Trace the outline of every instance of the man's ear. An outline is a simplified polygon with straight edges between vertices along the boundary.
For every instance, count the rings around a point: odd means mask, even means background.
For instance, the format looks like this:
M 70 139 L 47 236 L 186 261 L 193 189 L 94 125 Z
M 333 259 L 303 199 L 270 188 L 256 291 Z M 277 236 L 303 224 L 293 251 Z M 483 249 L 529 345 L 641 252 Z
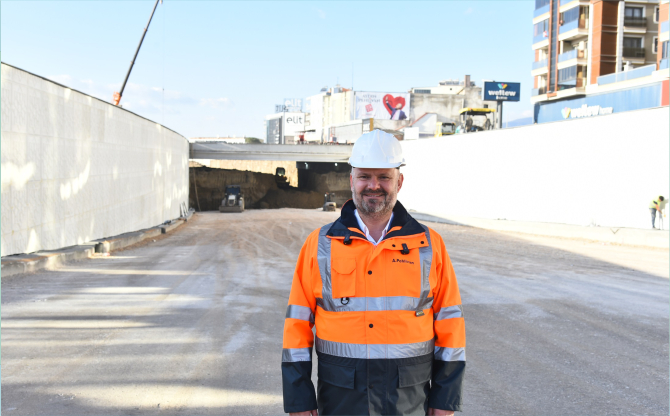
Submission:
M 404 176 L 403 174 L 399 172 L 398 183 L 397 191 L 400 191 L 401 188 L 404 180 Z

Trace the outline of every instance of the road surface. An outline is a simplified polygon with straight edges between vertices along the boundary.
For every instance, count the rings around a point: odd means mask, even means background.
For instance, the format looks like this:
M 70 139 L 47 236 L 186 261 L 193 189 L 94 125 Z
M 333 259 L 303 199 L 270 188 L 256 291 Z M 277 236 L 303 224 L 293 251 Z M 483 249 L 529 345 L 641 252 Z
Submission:
M 86 260 L 52 271 L 2 278 L 2 415 L 115 415 L 282 414 L 280 364 L 282 328 L 294 263 L 304 238 L 314 229 L 335 219 L 337 214 L 311 210 L 250 210 L 240 214 L 201 213 L 173 233 L 103 257 Z M 482 230 L 460 226 L 428 224 L 442 234 L 456 270 L 463 300 L 468 340 L 463 415 L 591 415 L 668 414 L 668 344 L 669 330 L 668 251 Z

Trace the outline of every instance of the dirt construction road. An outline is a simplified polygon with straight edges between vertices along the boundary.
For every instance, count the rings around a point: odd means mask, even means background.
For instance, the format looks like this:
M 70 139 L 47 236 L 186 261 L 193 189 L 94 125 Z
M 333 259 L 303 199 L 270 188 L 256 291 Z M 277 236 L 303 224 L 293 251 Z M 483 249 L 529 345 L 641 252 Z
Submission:
M 71 264 L 57 271 L 2 278 L 2 415 L 111 415 L 282 414 L 280 364 L 283 322 L 294 264 L 300 248 L 309 231 L 335 219 L 337 214 L 310 210 L 252 210 L 239 214 L 202 213 L 168 236 L 102 257 Z M 667 251 L 495 232 L 459 226 L 428 224 L 443 235 L 459 280 L 464 307 L 468 340 L 464 404 L 464 415 L 591 415 L 668 414 L 668 370 L 669 304 Z

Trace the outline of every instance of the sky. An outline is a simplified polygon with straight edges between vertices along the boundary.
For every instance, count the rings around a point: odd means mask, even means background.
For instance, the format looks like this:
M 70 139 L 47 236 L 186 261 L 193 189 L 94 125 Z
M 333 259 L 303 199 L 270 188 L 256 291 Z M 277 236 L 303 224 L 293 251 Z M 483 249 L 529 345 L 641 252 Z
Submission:
M 345 2 L 181 1 L 165 0 L 157 9 L 120 102 L 125 108 L 164 125 L 187 137 L 246 136 L 265 138 L 263 120 L 286 98 L 305 98 L 337 84 L 360 91 L 405 92 L 414 87 L 435 86 L 444 79 L 463 79 L 467 73 L 479 87 L 484 79 L 508 82 L 521 82 L 521 102 L 504 104 L 504 122 L 531 116 L 532 17 L 534 1 L 451 1 L 433 2 L 401 1 Z M 114 91 L 119 91 L 155 1 L 0 1 L 0 53 L 1 61 L 49 79 L 110 102 Z

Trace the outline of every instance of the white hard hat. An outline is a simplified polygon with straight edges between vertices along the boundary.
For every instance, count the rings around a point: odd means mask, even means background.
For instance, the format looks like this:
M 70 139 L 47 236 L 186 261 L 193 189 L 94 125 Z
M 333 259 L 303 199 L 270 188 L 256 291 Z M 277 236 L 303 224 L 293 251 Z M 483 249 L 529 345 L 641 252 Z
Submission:
M 348 162 L 352 167 L 361 168 L 397 168 L 405 165 L 405 160 L 402 154 L 402 148 L 398 140 L 391 134 L 376 129 L 371 132 L 364 134 L 358 138 L 353 147 L 351 156 Z

